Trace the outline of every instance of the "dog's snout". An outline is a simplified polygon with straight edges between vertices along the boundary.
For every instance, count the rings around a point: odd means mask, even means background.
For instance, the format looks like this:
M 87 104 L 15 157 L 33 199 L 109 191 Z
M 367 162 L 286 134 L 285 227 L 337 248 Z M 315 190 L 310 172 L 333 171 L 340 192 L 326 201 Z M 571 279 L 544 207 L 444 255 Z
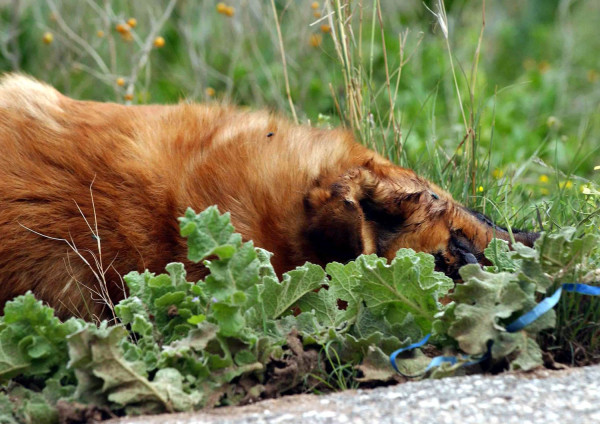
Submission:
M 468 264 L 471 264 L 478 263 L 478 262 L 475 256 L 471 253 L 466 253 L 463 257 L 464 261 Z

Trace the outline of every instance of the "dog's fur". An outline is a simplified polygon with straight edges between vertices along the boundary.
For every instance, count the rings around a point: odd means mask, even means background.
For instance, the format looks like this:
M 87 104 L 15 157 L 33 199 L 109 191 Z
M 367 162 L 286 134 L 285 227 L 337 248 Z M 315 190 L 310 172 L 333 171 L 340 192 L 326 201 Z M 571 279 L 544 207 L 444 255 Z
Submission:
M 460 265 L 482 259 L 482 251 L 494 235 L 508 240 L 506 231 L 456 203 L 448 193 L 409 170 L 401 168 L 355 142 L 351 134 L 341 130 L 324 130 L 295 125 L 264 112 L 242 112 L 231 107 L 184 104 L 165 106 L 129 106 L 73 100 L 42 83 L 20 75 L 6 75 L 0 83 L 0 305 L 29 289 L 64 315 L 84 312 L 91 304 L 93 314 L 103 315 L 104 302 L 89 303 L 94 296 L 81 284 L 98 291 L 98 280 L 106 279 L 111 300 L 116 301 L 124 296 L 120 276 L 131 270 L 161 272 L 169 261 L 186 261 L 186 242 L 180 237 L 177 219 L 189 205 L 198 211 L 216 203 L 221 211 L 230 211 L 232 222 L 244 238 L 274 253 L 273 264 L 278 274 L 309 261 L 322 264 L 332 261 L 347 261 L 363 253 L 376 253 L 391 259 L 401 246 L 435 254 L 438 268 L 453 276 Z M 186 263 L 190 280 L 203 276 L 203 265 Z M 516 239 L 531 245 L 536 234 L 516 232 Z M 76 249 L 88 263 L 74 253 Z

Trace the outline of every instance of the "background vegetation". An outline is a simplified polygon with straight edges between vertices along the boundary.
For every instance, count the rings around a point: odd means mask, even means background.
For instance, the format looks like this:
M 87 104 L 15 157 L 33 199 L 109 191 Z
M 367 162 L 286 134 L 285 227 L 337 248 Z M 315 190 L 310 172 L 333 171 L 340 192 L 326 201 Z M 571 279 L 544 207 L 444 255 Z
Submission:
M 496 218 L 502 214 L 518 225 L 548 227 L 581 221 L 590 211 L 580 194 L 594 177 L 598 149 L 600 84 L 600 67 L 596 55 L 600 41 L 595 35 L 595 20 L 600 14 L 600 6 L 596 1 L 546 0 L 523 2 L 446 2 L 447 17 L 436 17 L 440 5 L 436 2 L 374 0 L 330 2 L 241 0 L 227 3 L 171 1 L 57 1 L 1 0 L 0 71 L 22 71 L 48 82 L 69 95 L 79 98 L 133 103 L 192 101 L 225 101 L 254 108 L 265 108 L 314 124 L 345 125 L 356 131 L 362 141 L 438 182 L 470 206 L 478 206 Z M 571 198 L 567 207 L 562 207 L 567 192 Z M 286 67 L 282 66 L 281 48 L 285 51 Z
M 577 226 L 578 234 L 598 232 L 598 160 L 600 127 L 600 38 L 596 37 L 600 4 L 593 0 L 541 0 L 524 2 L 422 1 L 366 0 L 343 1 L 275 0 L 183 1 L 57 0 L 0 0 L 0 70 L 29 73 L 75 98 L 132 103 L 195 101 L 229 102 L 250 108 L 266 108 L 311 125 L 343 125 L 354 131 L 362 142 L 438 183 L 465 204 L 485 212 L 495 220 L 520 227 L 551 231 L 566 225 Z M 580 302 L 573 296 L 558 308 L 558 329 L 547 337 L 546 346 L 565 346 L 563 361 L 587 363 L 598 355 L 598 304 L 595 300 Z M 592 259 L 590 269 L 598 267 Z

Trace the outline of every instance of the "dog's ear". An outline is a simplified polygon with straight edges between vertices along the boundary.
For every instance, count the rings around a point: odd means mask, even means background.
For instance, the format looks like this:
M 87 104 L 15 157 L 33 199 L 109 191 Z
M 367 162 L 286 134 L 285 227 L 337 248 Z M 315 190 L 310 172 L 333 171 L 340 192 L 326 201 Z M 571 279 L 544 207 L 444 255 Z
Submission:
M 308 251 L 314 252 L 316 258 L 311 258 L 322 263 L 327 263 L 332 261 L 345 262 L 351 260 L 364 253 L 374 253 L 375 245 L 373 229 L 366 220 L 363 205 L 371 196 L 378 184 L 378 178 L 370 171 L 362 167 L 352 169 L 335 181 L 322 187 L 317 184 L 303 199 L 308 223 L 304 231 L 304 237 L 309 246 Z
M 428 200 L 431 195 L 418 177 L 411 171 L 389 166 L 385 169 L 372 163 L 367 163 L 363 166 L 354 168 L 333 180 L 323 181 L 308 192 L 304 199 L 307 222 L 304 231 L 304 240 L 308 245 L 304 252 L 311 252 L 316 256 L 306 259 L 323 263 L 333 261 L 344 262 L 354 259 L 361 254 L 376 253 L 389 259 L 393 257 L 398 247 L 412 247 L 419 248 L 419 244 L 411 240 L 400 246 L 396 245 L 403 234 L 409 238 L 412 232 L 431 216 L 437 216 L 440 212 Z

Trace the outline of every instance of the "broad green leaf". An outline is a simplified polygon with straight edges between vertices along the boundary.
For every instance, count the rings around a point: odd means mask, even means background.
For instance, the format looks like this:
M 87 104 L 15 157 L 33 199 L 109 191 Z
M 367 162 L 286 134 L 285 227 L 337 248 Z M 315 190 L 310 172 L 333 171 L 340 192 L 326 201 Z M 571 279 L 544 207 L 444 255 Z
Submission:
M 575 233 L 576 229 L 572 227 L 566 227 L 556 234 L 543 234 L 535 243 L 536 248 L 539 252 L 539 257 L 543 268 L 547 273 L 552 274 L 562 271 L 564 274 L 564 268 L 568 266 L 573 266 L 578 263 L 581 263 L 590 252 L 600 244 L 600 236 L 593 234 L 587 234 L 582 237 L 575 237 Z
M 333 340 L 344 331 L 339 331 L 334 327 L 322 322 L 313 309 L 308 312 L 303 312 L 297 316 L 289 315 L 284 316 L 274 321 L 277 337 L 283 337 L 295 331 L 302 336 L 304 345 L 325 345 L 328 341 Z M 268 333 L 273 335 L 273 332 Z
M 155 274 L 146 270 L 141 274 L 136 271 L 128 272 L 123 278 L 129 290 L 129 296 L 138 298 L 146 305 L 150 305 L 153 303 L 151 299 L 152 295 L 151 291 L 148 284 Z
M 389 355 L 385 354 L 377 345 L 370 345 L 367 350 L 366 354 L 360 364 L 356 368 L 361 374 L 356 379 L 357 381 L 365 383 L 370 383 L 394 381 L 401 379 L 395 370 L 390 365 Z M 418 357 L 423 357 L 418 350 L 414 353 Z M 421 363 L 419 363 L 416 367 L 422 367 Z M 399 366 L 405 367 L 405 363 L 403 363 Z M 403 372 L 407 372 L 405 368 Z M 425 364 L 423 368 L 427 365 Z
M 245 321 L 241 311 L 241 307 L 219 302 L 212 304 L 213 317 L 216 324 L 218 324 L 220 330 L 220 334 L 231 337 L 242 336 L 241 333 L 245 326 Z
M 519 261 L 513 258 L 513 256 L 510 251 L 508 242 L 500 239 L 493 239 L 484 250 L 485 257 L 492 262 L 493 266 L 488 267 L 487 271 L 492 272 L 513 272 L 517 270 L 519 266 Z
M 499 321 L 510 317 L 516 312 L 522 310 L 528 296 L 521 288 L 513 274 L 505 273 L 494 274 L 484 271 L 477 265 L 468 265 L 461 268 L 460 273 L 465 283 L 456 287 L 452 297 L 457 304 L 453 309 L 454 320 L 448 330 L 448 334 L 458 341 L 460 348 L 468 354 L 481 354 L 486 352 L 488 340 L 496 340 L 500 332 L 505 332 Z
M 543 365 L 542 351 L 536 341 L 524 333 L 520 333 L 518 343 L 516 350 L 516 356 L 510 362 L 510 370 L 518 370 L 529 371 L 535 368 L 537 368 Z
M 374 255 L 361 256 L 356 261 L 360 277 L 360 292 L 367 305 L 376 316 L 385 316 L 392 322 L 402 322 L 408 314 L 412 315 L 423 332 L 430 332 L 434 315 L 440 310 L 441 304 L 437 300 L 445 295 L 454 285 L 453 281 L 443 274 L 434 270 L 434 260 L 432 256 L 424 253 L 416 253 L 411 249 L 400 249 L 395 257 L 389 265 L 384 258 L 379 258 Z
M 518 243 L 513 246 L 514 252 L 510 252 L 512 258 L 520 262 L 519 274 L 521 279 L 534 283 L 538 292 L 544 293 L 559 280 L 572 277 L 577 274 L 591 253 L 600 244 L 600 236 L 593 234 L 587 234 L 582 237 L 575 237 L 575 227 L 565 227 L 558 233 L 554 234 L 542 233 L 540 237 L 535 244 L 535 250 Z
M 210 274 L 205 278 L 206 289 L 209 294 L 219 300 L 224 300 L 238 290 L 245 290 L 259 283 L 259 270 L 261 265 L 260 261 L 257 257 L 253 243 L 249 242 L 244 244 L 229 258 L 206 261 L 206 266 L 210 270 Z
M 86 374 L 89 378 L 84 384 L 80 381 L 77 394 L 82 397 L 96 398 L 100 395 L 115 403 L 125 406 L 131 403 L 147 405 L 148 411 L 155 411 L 158 404 L 161 410 L 172 411 L 176 410 L 176 406 L 188 403 L 176 403 L 169 397 L 171 392 L 181 395 L 178 383 L 171 386 L 163 379 L 157 382 L 152 382 L 148 380 L 145 367 L 143 362 L 134 362 L 126 360 L 120 346 L 123 340 L 129 334 L 121 325 L 107 328 L 93 329 L 89 327 L 71 336 L 69 340 L 69 351 L 71 358 L 69 366 L 77 370 L 79 377 Z M 90 390 L 96 393 L 82 393 Z M 94 379 L 98 383 L 90 384 Z
M 309 312 L 313 311 L 321 326 L 336 327 L 339 322 L 339 317 L 344 313 L 338 307 L 337 302 L 337 298 L 330 290 L 322 289 L 318 292 L 310 292 L 300 298 L 297 305 L 302 312 Z
M 271 277 L 264 278 L 264 287 L 262 293 L 262 300 L 264 304 L 264 310 L 268 318 L 277 318 L 290 309 L 303 296 L 327 283 L 324 270 L 318 265 L 308 263 L 284 274 L 283 279 L 281 283 Z
M 230 221 L 230 215 L 228 212 L 222 215 L 219 212 L 217 206 L 212 206 L 197 215 L 191 208 L 187 209 L 184 217 L 180 218 L 180 225 L 181 235 L 188 238 L 188 259 L 194 262 L 198 262 L 210 256 L 215 255 L 222 259 L 228 258 L 232 256 L 241 243 L 241 236 L 234 232 L 234 228 Z
M 157 389 L 163 393 L 164 397 L 168 399 L 175 411 L 188 411 L 194 409 L 194 407 L 199 406 L 203 396 L 202 392 L 195 391 L 190 394 L 183 391 L 183 378 L 180 372 L 173 368 L 163 368 L 158 371 L 152 383 Z
M 396 364 L 401 373 L 408 376 L 420 376 L 429 364 L 431 362 L 431 358 L 427 357 L 420 349 L 415 349 L 410 351 L 404 352 L 396 357 Z M 388 364 L 389 362 L 389 355 L 388 357 Z
M 330 275 L 331 279 L 329 285 L 329 289 L 331 296 L 344 301 L 347 303 L 346 309 L 337 315 L 336 325 L 345 320 L 350 321 L 354 321 L 358 312 L 358 308 L 362 299 L 360 281 L 358 274 L 356 262 L 352 261 L 344 265 L 336 262 L 330 263 L 326 266 L 326 272 Z
M 186 337 L 172 343 L 164 349 L 176 353 L 181 353 L 182 350 L 191 349 L 199 351 L 206 349 L 209 343 L 217 339 L 218 326 L 208 322 L 203 322 L 194 329 L 190 331 Z
M 401 321 L 395 321 L 392 323 L 385 317 L 376 316 L 370 308 L 361 306 L 355 324 L 352 329 L 353 334 L 362 339 L 368 339 L 370 335 L 378 333 L 382 335 L 382 340 L 388 340 L 393 343 L 393 349 L 389 350 L 384 350 L 389 353 L 402 345 L 420 340 L 424 334 L 416 322 L 413 315 L 409 313 L 405 315 Z M 383 345 L 378 345 L 383 348 Z
M 193 315 L 192 317 L 188 318 L 187 322 L 190 324 L 195 325 L 199 324 L 205 321 L 206 320 L 206 316 L 202 314 L 198 314 L 200 315 Z
M 28 358 L 28 355 L 23 353 L 19 345 L 20 336 L 9 328 L 5 328 L 0 333 L 0 381 L 5 382 L 11 378 L 27 372 L 31 365 L 31 358 Z
M 163 308 L 172 305 L 176 305 L 182 302 L 186 298 L 186 293 L 182 291 L 178 291 L 176 292 L 172 292 L 166 293 L 154 301 L 154 305 L 159 308 Z
M 262 284 L 249 288 L 245 293 L 247 298 L 246 303 L 243 308 L 244 310 L 244 319 L 248 328 L 259 331 L 265 331 L 266 319 L 261 293 L 264 287 Z M 266 277 L 263 279 L 274 279 L 271 277 Z M 276 276 L 274 281 L 277 281 Z
M 356 364 L 360 363 L 363 357 L 367 355 L 368 351 L 371 346 L 376 346 L 380 349 L 387 355 L 391 354 L 395 350 L 408 343 L 404 343 L 394 336 L 387 336 L 379 331 L 375 331 L 370 334 L 362 337 L 356 334 L 347 333 L 338 335 L 332 342 L 340 356 L 341 360 L 347 363 L 352 363 Z
M 249 350 L 243 350 L 237 353 L 236 352 L 234 359 L 235 363 L 239 366 L 251 364 L 257 362 L 257 358 L 256 355 Z

